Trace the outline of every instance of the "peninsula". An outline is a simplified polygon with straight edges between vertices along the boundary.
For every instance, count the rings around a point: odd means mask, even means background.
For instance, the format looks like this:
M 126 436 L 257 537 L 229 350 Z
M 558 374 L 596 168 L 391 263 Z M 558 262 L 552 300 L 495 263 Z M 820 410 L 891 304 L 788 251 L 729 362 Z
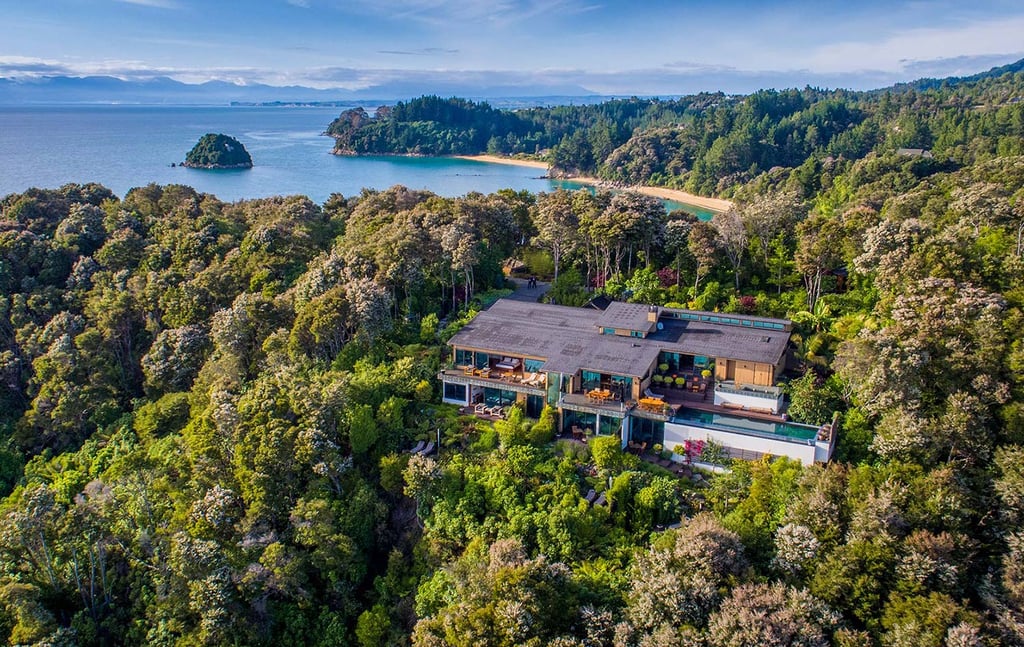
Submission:
M 193 148 L 188 153 L 182 165 L 191 168 L 214 169 L 247 169 L 253 166 L 251 156 L 242 144 L 233 137 L 222 134 L 209 133 L 202 136 Z

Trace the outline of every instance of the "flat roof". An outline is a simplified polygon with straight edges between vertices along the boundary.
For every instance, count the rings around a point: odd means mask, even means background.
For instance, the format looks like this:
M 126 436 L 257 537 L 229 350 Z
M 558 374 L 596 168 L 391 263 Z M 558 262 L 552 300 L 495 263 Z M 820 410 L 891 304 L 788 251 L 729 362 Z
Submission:
M 450 339 L 450 345 L 474 348 L 501 354 L 546 358 L 543 371 L 571 373 L 584 369 L 627 376 L 643 376 L 657 359 L 658 347 L 643 343 L 642 339 L 599 334 L 595 321 L 604 313 L 591 309 L 513 301 L 501 299 L 479 314 Z
M 660 321 L 662 328 L 649 334 L 646 341 L 658 344 L 664 351 L 711 357 L 717 357 L 775 365 L 782 359 L 788 343 L 791 332 L 777 330 L 744 328 L 736 326 L 693 321 L 667 319 Z
M 569 373 L 582 369 L 627 376 L 643 376 L 657 360 L 660 351 L 771 364 L 778 364 L 784 353 L 790 335 L 785 331 L 751 329 L 728 325 L 683 320 L 661 319 L 662 327 L 643 338 L 599 334 L 600 323 L 607 311 L 501 299 L 479 314 L 450 339 L 449 345 L 477 349 L 496 354 L 544 358 L 543 371 Z M 622 304 L 639 308 L 646 324 L 648 306 L 641 304 Z
M 611 302 L 598 319 L 597 326 L 601 328 L 608 328 L 637 331 L 650 331 L 652 324 L 648 319 L 648 313 L 652 307 L 657 312 L 657 307 L 637 303 Z

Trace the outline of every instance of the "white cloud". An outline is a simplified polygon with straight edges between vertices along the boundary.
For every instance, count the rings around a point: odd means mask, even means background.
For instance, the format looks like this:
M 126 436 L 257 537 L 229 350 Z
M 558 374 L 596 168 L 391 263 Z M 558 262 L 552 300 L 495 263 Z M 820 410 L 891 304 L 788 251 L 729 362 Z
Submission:
M 1007 56 L 1023 50 L 1024 16 L 1010 16 L 997 20 L 975 22 L 957 27 L 916 28 L 897 33 L 877 41 L 851 41 L 827 44 L 819 47 L 803 61 L 809 68 L 821 73 L 843 73 L 854 69 L 899 72 L 905 71 L 909 63 L 920 61 L 934 61 L 946 58 L 953 52 L 960 56 L 973 57 L 990 56 L 1003 53 Z
M 118 2 L 135 5 L 155 8 L 170 9 L 179 9 L 180 5 L 174 0 L 115 0 Z

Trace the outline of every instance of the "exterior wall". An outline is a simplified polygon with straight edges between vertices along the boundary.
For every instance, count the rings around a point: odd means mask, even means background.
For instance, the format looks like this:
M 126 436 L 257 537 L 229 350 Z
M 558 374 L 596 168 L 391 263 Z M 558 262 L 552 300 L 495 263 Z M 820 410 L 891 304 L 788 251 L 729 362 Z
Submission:
M 733 380 L 738 384 L 750 384 L 760 386 L 773 386 L 776 372 L 775 367 L 770 364 L 740 361 L 717 357 L 715 357 L 715 381 Z
M 791 442 L 741 434 L 670 422 L 665 424 L 665 447 L 672 449 L 678 444 L 682 444 L 687 440 L 711 440 L 726 447 L 764 454 L 787 457 L 799 460 L 806 465 L 813 464 L 818 454 L 817 443 Z

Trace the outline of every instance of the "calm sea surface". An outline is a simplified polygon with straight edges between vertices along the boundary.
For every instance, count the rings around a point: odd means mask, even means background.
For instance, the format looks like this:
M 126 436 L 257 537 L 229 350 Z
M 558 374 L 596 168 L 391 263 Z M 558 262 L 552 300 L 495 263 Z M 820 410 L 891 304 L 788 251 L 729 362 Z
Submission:
M 151 183 L 188 185 L 227 201 L 277 195 L 304 194 L 320 204 L 331 194 L 357 195 L 363 187 L 384 189 L 398 183 L 415 189 L 426 189 L 443 196 L 458 196 L 473 191 L 488 193 L 507 188 L 537 192 L 580 186 L 541 178 L 542 169 L 441 158 L 372 157 L 340 157 L 329 154 L 334 141 L 320 134 L 344 108 L 77 106 L 73 107 L 0 107 L 0 196 L 34 187 L 55 188 L 66 183 L 100 182 L 122 197 L 130 188 Z M 209 132 L 229 134 L 240 140 L 253 157 L 254 168 L 246 170 L 198 170 L 169 165 L 181 162 L 200 136 Z M 683 206 L 668 202 L 669 209 Z M 699 209 L 685 208 L 702 216 Z

